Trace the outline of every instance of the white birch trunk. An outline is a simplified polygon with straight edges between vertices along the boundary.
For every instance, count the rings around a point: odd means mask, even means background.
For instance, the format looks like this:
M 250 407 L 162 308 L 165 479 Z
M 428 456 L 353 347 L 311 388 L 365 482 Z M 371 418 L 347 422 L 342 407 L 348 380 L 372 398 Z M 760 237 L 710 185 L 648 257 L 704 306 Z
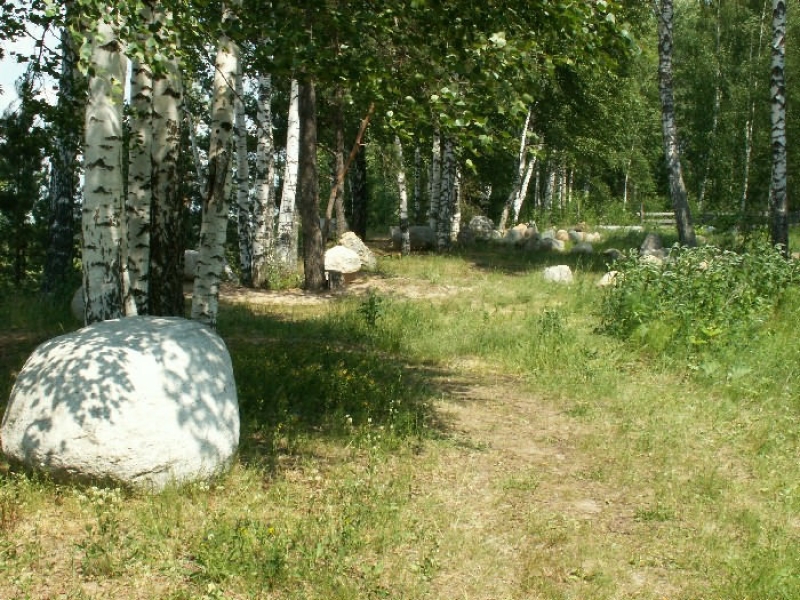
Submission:
M 274 187 L 275 169 L 271 106 L 272 96 L 272 84 L 270 75 L 259 76 L 257 96 L 258 113 L 257 118 L 257 150 L 254 189 L 254 226 L 252 239 L 253 283 L 255 287 L 266 287 L 269 279 L 269 268 L 273 257 L 274 241 L 273 231 L 274 225 Z
M 524 201 L 526 197 L 532 175 L 535 170 L 537 162 L 537 158 L 533 157 L 528 162 L 525 171 L 521 186 L 518 192 L 517 197 L 513 205 L 513 223 L 516 224 L 519 222 L 519 218 Z
M 128 163 L 128 190 L 125 208 L 127 224 L 127 266 L 129 283 L 123 291 L 126 314 L 148 314 L 152 188 L 152 167 L 151 156 L 153 148 L 152 134 L 153 130 L 152 115 L 153 75 L 150 66 L 136 59 L 131 63 L 130 92 L 131 117 L 130 122 L 130 139 Z M 142 21 L 152 24 L 152 12 L 145 6 L 140 13 Z
M 244 92 L 242 66 L 240 63 L 235 82 L 235 131 L 236 169 L 236 196 L 238 219 L 238 228 L 240 263 L 243 283 L 249 286 L 252 282 L 252 211 L 250 191 L 250 181 L 247 146 L 247 130 L 244 101 Z
M 451 235 L 452 219 L 455 201 L 455 157 L 453 145 L 451 139 L 445 139 L 443 146 L 443 151 L 441 181 L 439 201 L 439 211 L 437 237 L 437 243 L 439 250 L 445 249 L 450 245 Z
M 551 210 L 553 206 L 553 198 L 555 190 L 556 178 L 556 171 L 551 161 L 548 162 L 548 174 L 543 202 L 543 206 L 545 210 Z
M 770 87 L 771 103 L 771 131 L 772 165 L 770 189 L 770 206 L 771 240 L 774 245 L 780 246 L 783 252 L 788 255 L 789 244 L 788 227 L 787 174 L 786 104 L 785 65 L 785 46 L 787 5 L 785 0 L 773 0 L 772 41 L 772 51 Z
M 211 135 L 209 155 L 209 169 L 208 190 L 203 205 L 203 215 L 201 227 L 197 277 L 194 282 L 192 309 L 192 318 L 212 327 L 216 327 L 219 297 L 219 283 L 224 264 L 224 249 L 228 219 L 229 200 L 226 191 L 231 161 L 231 134 L 234 124 L 234 91 L 231 85 L 238 71 L 239 48 L 226 33 L 221 33 L 215 64 L 214 88 L 212 106 Z M 223 26 L 233 17 L 227 8 Z
M 286 272 L 291 272 L 297 270 L 298 254 L 298 230 L 296 201 L 300 146 L 299 141 L 300 131 L 299 108 L 299 85 L 297 80 L 292 80 L 287 128 L 286 159 L 283 180 L 283 189 L 281 198 L 276 245 L 276 262 L 280 269 Z
M 420 147 L 416 145 L 414 155 L 414 174 L 413 197 L 413 219 L 416 224 L 419 221 L 421 213 L 421 171 L 422 161 Z
M 692 222 L 686 187 L 683 179 L 678 132 L 675 116 L 672 63 L 673 39 L 673 0 L 660 0 L 660 9 L 657 13 L 659 46 L 659 89 L 662 111 L 662 126 L 666 161 L 668 170 L 671 196 L 679 240 L 682 245 L 696 246 L 696 238 Z
M 528 110 L 520 138 L 517 167 L 512 188 L 504 205 L 498 225 L 499 231 L 505 231 L 510 213 L 516 208 L 517 203 L 521 203 L 520 196 L 520 190 L 526 170 L 526 162 L 527 140 L 532 114 L 532 107 Z M 516 222 L 516 215 L 513 220 Z M 513 214 L 518 214 L 518 211 Z
M 453 176 L 453 181 L 452 202 L 450 212 L 450 222 L 449 231 L 451 244 L 457 242 L 460 231 L 461 216 L 462 186 L 462 179 L 460 170 L 454 163 Z
M 85 306 L 85 320 L 87 324 L 123 316 L 122 293 L 123 272 L 126 268 L 123 260 L 124 230 L 124 192 L 122 167 L 123 133 L 123 94 L 127 70 L 127 63 L 113 23 L 108 15 L 109 9 L 88 34 L 87 39 L 91 52 L 92 73 L 88 82 L 89 89 L 86 109 L 84 154 L 85 164 L 85 183 L 82 219 L 83 242 L 82 247 L 83 283 Z
M 434 132 L 433 141 L 431 165 L 431 175 L 429 185 L 429 225 L 432 231 L 436 234 L 438 230 L 439 214 L 439 202 L 441 191 L 441 142 L 438 131 Z
M 181 124 L 183 108 L 183 86 L 177 55 L 179 48 L 179 40 L 168 32 L 170 38 L 165 49 L 165 57 L 153 76 L 152 145 L 152 216 L 150 242 L 149 302 L 150 314 L 170 316 L 184 316 L 183 273 L 184 246 L 182 233 L 183 225 L 183 203 L 180 187 Z M 171 15 L 158 6 L 154 10 L 154 15 L 162 30 L 173 20 Z
M 401 255 L 410 255 L 411 249 L 409 228 L 408 207 L 408 197 L 406 183 L 406 176 L 403 155 L 402 144 L 399 137 L 395 136 L 394 143 L 397 154 L 398 165 L 397 172 L 397 183 L 399 195 L 399 216 L 401 236 Z

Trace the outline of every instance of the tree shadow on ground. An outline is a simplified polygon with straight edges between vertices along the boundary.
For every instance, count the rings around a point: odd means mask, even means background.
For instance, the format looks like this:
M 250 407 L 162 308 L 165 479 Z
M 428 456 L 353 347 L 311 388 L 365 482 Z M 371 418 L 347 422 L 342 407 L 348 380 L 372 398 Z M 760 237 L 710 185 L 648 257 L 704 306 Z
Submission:
M 434 381 L 440 380 L 438 367 L 381 351 L 375 332 L 355 318 L 309 318 L 288 320 L 285 316 L 242 305 L 225 305 L 220 315 L 219 328 L 232 354 L 242 420 L 242 441 L 240 454 L 244 462 L 276 470 L 280 458 L 292 455 L 302 440 L 315 439 L 335 441 L 349 439 L 362 428 L 374 428 L 395 441 L 412 440 L 441 432 L 442 426 L 433 409 L 431 400 L 442 393 Z

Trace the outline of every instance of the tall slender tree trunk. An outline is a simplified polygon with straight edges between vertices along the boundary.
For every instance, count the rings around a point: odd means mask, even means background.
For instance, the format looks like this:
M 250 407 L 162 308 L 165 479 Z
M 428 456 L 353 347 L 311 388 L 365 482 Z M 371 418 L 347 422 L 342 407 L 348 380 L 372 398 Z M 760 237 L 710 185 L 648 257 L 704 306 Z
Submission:
M 275 211 L 274 192 L 275 165 L 274 156 L 274 143 L 272 131 L 272 114 L 271 110 L 272 92 L 271 76 L 262 74 L 258 81 L 257 101 L 258 105 L 257 124 L 257 139 L 258 139 L 254 188 L 254 227 L 252 240 L 253 284 L 257 288 L 265 287 L 269 280 L 269 267 L 272 261 L 274 248 L 274 237 L 273 232 Z
M 406 182 L 406 175 L 403 156 L 402 144 L 399 136 L 395 136 L 394 143 L 397 155 L 398 164 L 397 171 L 397 183 L 399 195 L 399 221 L 401 236 L 401 255 L 410 255 L 411 249 L 409 228 L 408 207 L 408 198 Z
M 520 138 L 517 167 L 512 188 L 505 202 L 498 225 L 499 231 L 505 231 L 509 216 L 514 210 L 518 203 L 521 204 L 520 195 L 521 188 L 525 175 L 527 166 L 526 164 L 527 142 L 532 114 L 532 106 L 527 113 Z M 517 220 L 515 215 L 514 220 Z
M 278 267 L 285 272 L 292 272 L 297 269 L 298 249 L 298 238 L 297 211 L 296 202 L 300 144 L 299 97 L 299 85 L 297 80 L 292 80 L 291 85 L 289 111 L 287 129 L 286 160 L 283 178 L 283 189 L 281 198 L 275 256 Z
M 183 290 L 184 234 L 185 217 L 181 189 L 181 170 L 180 163 L 182 143 L 181 127 L 184 100 L 182 79 L 177 56 L 180 48 L 180 41 L 174 33 L 166 30 L 173 16 L 159 5 L 154 5 L 155 19 L 163 33 L 165 48 L 165 58 L 153 75 L 152 146 L 152 195 L 150 240 L 149 309 L 150 314 L 164 316 L 185 316 L 185 303 Z
M 81 109 L 85 110 L 81 100 L 85 81 L 77 68 L 77 55 L 68 25 L 64 26 L 61 36 L 61 48 L 62 60 L 59 78 L 58 115 L 55 125 L 54 153 L 52 158 L 48 194 L 48 200 L 51 212 L 49 230 L 49 238 L 42 282 L 42 292 L 47 293 L 64 293 L 71 273 L 74 253 L 74 208 L 78 185 L 79 166 L 77 158 L 81 142 L 82 128 Z M 66 5 L 68 23 L 75 19 L 74 3 L 70 0 Z
M 771 130 L 772 168 L 770 190 L 770 206 L 771 238 L 773 244 L 778 245 L 787 256 L 789 250 L 787 184 L 786 95 L 785 74 L 785 46 L 787 5 L 785 0 L 773 0 L 771 77 L 770 82 L 771 104 Z
M 442 153 L 441 140 L 438 131 L 435 131 L 433 137 L 433 143 L 431 165 L 431 173 L 429 185 L 429 225 L 435 236 L 438 230 L 440 206 L 439 205 L 441 193 L 442 178 L 441 173 L 441 161 Z
M 324 243 L 320 226 L 317 153 L 317 132 L 316 95 L 313 80 L 309 79 L 300 85 L 299 102 L 300 134 L 300 161 L 298 178 L 299 206 L 302 220 L 303 240 L 304 288 L 311 291 L 319 291 L 325 287 L 324 266 Z
M 537 160 L 534 156 L 528 162 L 526 166 L 524 175 L 516 198 L 513 204 L 513 215 L 512 220 L 514 224 L 518 223 L 523 204 L 526 197 L 532 175 L 536 168 Z
M 243 70 L 240 62 L 235 82 L 235 143 L 236 165 L 236 196 L 238 217 L 237 222 L 238 230 L 240 263 L 242 282 L 245 286 L 252 286 L 252 211 L 250 191 L 250 182 L 247 141 L 248 134 L 247 130 L 244 99 Z
M 666 161 L 667 165 L 672 203 L 675 214 L 680 245 L 696 246 L 696 239 L 689 205 L 687 192 L 683 177 L 680 156 L 680 147 L 675 115 L 672 62 L 673 42 L 673 0 L 661 0 L 657 10 L 659 47 L 659 88 L 662 110 L 662 126 Z
M 198 260 L 198 271 L 194 283 L 191 317 L 215 329 L 218 312 L 220 279 L 224 264 L 224 249 L 227 230 L 229 202 L 226 190 L 231 163 L 231 135 L 234 125 L 234 91 L 231 84 L 235 79 L 238 70 L 239 48 L 227 33 L 227 27 L 235 17 L 229 7 L 225 7 L 221 34 L 216 55 L 210 138 L 208 189 L 204 199 Z
M 414 223 L 418 223 L 421 215 L 421 176 L 422 160 L 420 147 L 417 145 L 414 152 L 413 197 L 413 207 L 412 218 Z
M 439 250 L 443 250 L 449 247 L 452 239 L 452 219 L 455 201 L 455 176 L 456 170 L 454 148 L 451 140 L 447 138 L 443 141 L 442 154 L 441 177 L 440 187 L 437 245 Z
M 131 64 L 130 89 L 131 116 L 130 121 L 130 140 L 128 154 L 128 190 L 125 207 L 127 226 L 127 266 L 130 285 L 123 290 L 126 313 L 149 314 L 150 246 L 152 196 L 153 108 L 152 104 L 153 86 L 153 73 L 149 64 L 135 59 Z M 153 25 L 153 13 L 146 4 L 140 12 L 141 19 L 149 27 Z M 139 33 L 139 43 L 145 43 L 147 34 Z
M 84 154 L 85 164 L 85 183 L 82 219 L 83 242 L 82 247 L 83 283 L 85 306 L 86 324 L 124 316 L 122 300 L 124 262 L 123 247 L 125 242 L 124 221 L 124 192 L 122 162 L 123 146 L 123 94 L 127 70 L 127 62 L 116 32 L 116 25 L 108 8 L 88 33 L 92 69 L 88 83 L 89 91 L 86 109 Z

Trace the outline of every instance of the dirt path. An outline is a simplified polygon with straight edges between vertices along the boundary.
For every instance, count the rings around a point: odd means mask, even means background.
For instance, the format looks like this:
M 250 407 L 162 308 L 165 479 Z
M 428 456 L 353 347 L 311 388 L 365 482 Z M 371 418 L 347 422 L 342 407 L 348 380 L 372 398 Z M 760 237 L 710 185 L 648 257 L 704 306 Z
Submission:
M 675 574 L 655 562 L 635 562 L 629 553 L 632 532 L 643 525 L 635 519 L 635 509 L 648 499 L 602 477 L 604 456 L 594 455 L 582 441 L 592 433 L 592 423 L 573 417 L 546 400 L 525 392 L 522 383 L 501 375 L 494 378 L 443 382 L 450 392 L 435 407 L 458 442 L 440 464 L 433 486 L 446 514 L 454 515 L 449 525 L 452 545 L 443 544 L 441 570 L 435 581 L 435 598 L 452 598 L 452 589 L 462 590 L 464 598 L 488 600 L 537 597 L 532 591 L 549 587 L 570 588 L 577 594 L 593 589 L 593 580 L 602 577 L 608 579 L 616 597 L 671 597 L 676 591 Z M 593 544 L 587 546 L 590 531 Z

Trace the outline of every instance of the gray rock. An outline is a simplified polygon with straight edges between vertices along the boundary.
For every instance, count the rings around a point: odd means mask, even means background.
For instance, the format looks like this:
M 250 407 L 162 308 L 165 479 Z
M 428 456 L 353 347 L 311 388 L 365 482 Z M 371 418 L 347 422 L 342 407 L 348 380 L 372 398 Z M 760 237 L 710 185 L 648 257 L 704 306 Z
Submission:
M 570 241 L 570 236 L 568 231 L 563 229 L 561 229 L 556 232 L 555 238 L 561 241 L 566 242 Z
M 479 240 L 484 241 L 492 239 L 492 235 L 494 230 L 494 225 L 488 217 L 479 215 L 480 216 L 475 216 L 470 220 L 467 230 L 471 232 L 475 240 Z
M 569 239 L 574 243 L 579 243 L 585 241 L 585 233 L 582 231 L 570 230 L 568 233 Z
M 240 425 L 237 397 L 230 357 L 222 339 L 201 323 L 178 318 L 134 317 L 97 323 L 44 343 L 29 357 L 16 381 L 1 425 L 2 450 L 12 462 L 62 478 L 95 481 L 109 481 L 132 487 L 159 490 L 171 483 L 207 479 L 229 467 L 238 446 Z
M 360 271 L 361 267 L 361 258 L 356 252 L 343 246 L 335 246 L 325 251 L 324 262 L 324 267 L 326 271 L 336 271 L 342 273 L 354 273 Z
M 545 268 L 543 274 L 544 280 L 549 282 L 558 283 L 569 284 L 573 282 L 573 275 L 569 265 L 558 265 Z
M 615 248 L 610 248 L 603 251 L 603 255 L 611 262 L 613 262 L 624 258 L 624 254 L 619 250 Z
M 662 241 L 659 235 L 654 233 L 648 233 L 641 245 L 639 251 L 640 256 L 653 256 L 664 259 L 665 254 Z
M 558 252 L 563 252 L 565 249 L 565 244 L 563 241 L 553 238 L 547 237 L 541 239 L 538 244 L 538 249 L 543 251 Z
M 572 247 L 571 252 L 575 254 L 585 254 L 590 255 L 594 253 L 594 250 L 592 244 L 588 242 L 579 242 Z
M 374 254 L 354 232 L 346 232 L 339 238 L 339 245 L 349 249 L 357 253 L 361 261 L 361 269 L 374 272 L 377 268 L 377 259 Z
M 412 250 L 431 250 L 436 248 L 437 241 L 435 232 L 428 226 L 410 226 L 409 231 L 410 241 Z M 394 250 L 401 250 L 401 233 L 399 227 L 391 227 L 390 231 Z

